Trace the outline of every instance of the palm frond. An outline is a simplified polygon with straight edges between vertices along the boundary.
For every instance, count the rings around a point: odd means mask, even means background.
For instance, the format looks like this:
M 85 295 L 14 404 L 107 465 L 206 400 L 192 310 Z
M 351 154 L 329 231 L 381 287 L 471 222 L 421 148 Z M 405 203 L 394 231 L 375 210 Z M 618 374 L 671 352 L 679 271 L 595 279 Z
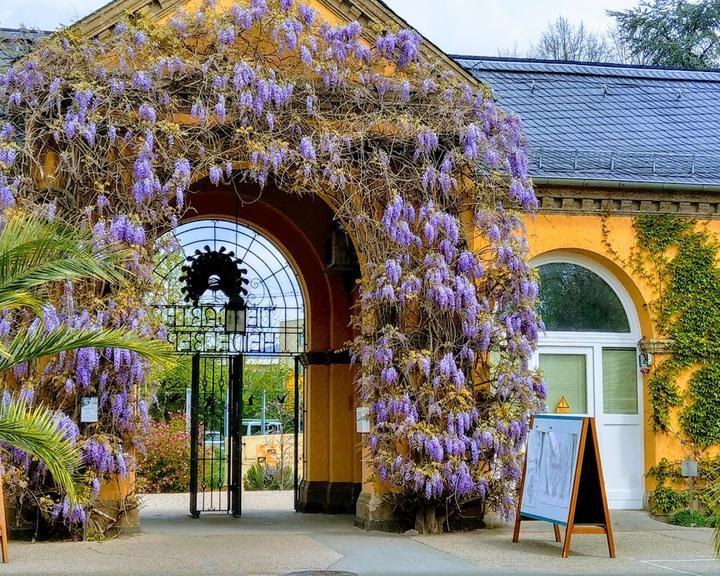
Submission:
M 133 351 L 155 364 L 169 366 L 173 364 L 173 351 L 169 344 L 153 338 L 141 337 L 134 333 L 120 329 L 78 330 L 63 326 L 47 333 L 39 331 L 31 332 L 27 329 L 20 330 L 5 348 L 6 355 L 0 356 L 0 374 L 23 362 L 28 362 L 45 357 L 53 356 L 62 352 L 84 348 L 119 348 Z
M 0 300 L 11 301 L 12 293 L 22 294 L 49 283 L 85 278 L 89 278 L 118 283 L 122 278 L 122 271 L 118 264 L 124 255 L 124 251 L 110 250 L 100 251 L 96 249 L 89 233 L 58 222 L 49 223 L 36 219 L 23 220 L 19 219 L 10 219 L 0 233 Z
M 717 477 L 704 491 L 704 495 L 708 507 L 711 511 L 712 516 L 716 523 L 713 540 L 715 555 L 720 557 L 720 478 Z
M 25 290 L 19 289 L 15 289 L 11 290 L 4 290 L 0 291 L 0 310 L 8 311 L 20 308 L 27 308 L 31 309 L 38 314 L 40 314 L 42 303 L 37 297 Z
M 63 490 L 70 502 L 78 502 L 86 498 L 86 491 L 83 486 L 83 478 L 79 471 L 82 462 L 79 451 L 58 429 L 52 413 L 43 406 L 30 406 L 19 399 L 14 398 L 7 404 L 0 402 L 0 442 L 21 450 L 37 458 L 44 463 L 58 487 Z

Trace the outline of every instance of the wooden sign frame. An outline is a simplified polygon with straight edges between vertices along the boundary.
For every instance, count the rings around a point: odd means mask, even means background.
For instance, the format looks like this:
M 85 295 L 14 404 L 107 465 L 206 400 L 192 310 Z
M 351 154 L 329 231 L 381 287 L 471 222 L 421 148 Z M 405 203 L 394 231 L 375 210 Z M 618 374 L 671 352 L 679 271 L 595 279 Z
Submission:
M 571 540 L 572 534 L 604 534 L 607 538 L 609 557 L 615 558 L 615 547 L 604 482 L 598 441 L 594 418 L 583 415 L 580 439 L 567 521 L 565 523 L 565 538 L 562 549 L 562 558 L 569 558 Z M 519 489 L 519 494 L 512 542 L 519 542 L 521 522 L 536 520 L 521 514 L 522 503 L 527 467 L 527 452 Z M 553 523 L 555 542 L 561 542 L 560 524 Z M 530 423 L 531 430 L 534 425 L 534 418 Z
M 9 562 L 8 541 L 8 534 L 5 510 L 4 498 L 3 483 L 0 477 L 0 548 L 2 556 L 2 562 L 5 563 Z

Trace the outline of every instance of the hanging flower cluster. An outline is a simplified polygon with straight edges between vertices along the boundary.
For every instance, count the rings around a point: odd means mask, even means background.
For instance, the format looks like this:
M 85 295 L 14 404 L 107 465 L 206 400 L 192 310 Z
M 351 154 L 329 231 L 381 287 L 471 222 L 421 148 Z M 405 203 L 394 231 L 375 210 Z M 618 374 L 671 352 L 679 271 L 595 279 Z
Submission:
M 519 119 L 501 112 L 487 87 L 475 85 L 447 64 L 424 57 L 420 36 L 412 30 L 389 31 L 372 40 L 357 23 L 323 23 L 312 8 L 292 0 L 252 0 L 224 11 L 206 0 L 194 14 L 179 13 L 165 24 L 137 18 L 118 25 L 107 40 L 81 40 L 68 33 L 58 33 L 0 78 L 0 106 L 7 107 L 7 121 L 0 132 L 0 206 L 52 202 L 64 215 L 81 214 L 78 225 L 90 227 L 97 243 L 120 242 L 128 249 L 128 266 L 136 280 L 134 293 L 91 297 L 67 290 L 56 321 L 124 325 L 152 332 L 143 297 L 152 281 L 152 247 L 160 232 L 174 225 L 183 212 L 193 182 L 206 176 L 205 187 L 249 180 L 262 187 L 271 182 L 290 193 L 319 193 L 336 207 L 336 216 L 356 240 L 363 271 L 354 354 L 359 363 L 358 387 L 372 414 L 371 450 L 378 481 L 389 485 L 391 494 L 417 509 L 475 500 L 506 513 L 512 505 L 529 413 L 542 407 L 543 385 L 528 364 L 539 330 L 534 309 L 538 286 L 530 269 L 519 214 L 533 211 L 537 204 L 527 172 L 527 148 Z M 85 462 L 98 475 L 124 472 L 132 465 L 125 455 L 138 441 L 145 407 L 136 407 L 134 389 L 147 378 L 143 363 L 128 353 L 87 351 L 56 360 L 43 378 L 28 374 L 35 388 L 49 389 L 57 406 L 67 410 L 79 393 L 90 388 L 101 397 L 102 420 L 84 440 Z

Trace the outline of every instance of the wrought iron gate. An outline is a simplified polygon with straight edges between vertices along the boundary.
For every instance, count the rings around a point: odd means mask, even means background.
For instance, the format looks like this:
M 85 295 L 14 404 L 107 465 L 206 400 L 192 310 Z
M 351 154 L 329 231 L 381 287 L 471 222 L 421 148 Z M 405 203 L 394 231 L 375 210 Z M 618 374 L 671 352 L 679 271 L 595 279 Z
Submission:
M 254 435 L 250 406 L 259 401 L 251 370 L 256 367 L 283 364 L 295 369 L 295 387 L 280 398 L 268 397 L 269 402 L 287 408 L 284 417 L 292 414 L 292 421 L 283 423 L 282 437 L 266 439 L 268 449 L 279 444 L 283 468 L 294 464 L 293 478 L 296 498 L 304 467 L 303 442 L 303 383 L 304 367 L 293 360 L 305 350 L 305 308 L 299 275 L 281 250 L 258 230 L 236 222 L 212 219 L 192 221 L 181 224 L 173 231 L 175 249 L 160 250 L 155 274 L 168 286 L 167 294 L 153 308 L 167 331 L 167 338 L 179 355 L 193 355 L 190 411 L 191 437 L 191 514 L 195 517 L 209 511 L 240 514 L 243 459 L 246 470 L 254 464 L 265 464 L 267 454 L 258 452 L 255 443 L 246 438 L 247 446 L 243 449 L 243 433 Z M 225 326 L 225 298 L 216 292 L 204 294 L 197 305 L 179 303 L 182 299 L 178 282 L 183 264 L 197 251 L 218 250 L 223 248 L 239 256 L 247 270 L 248 285 L 246 327 L 245 334 L 227 332 Z M 243 400 L 243 369 L 247 370 L 245 396 Z M 293 411 L 284 402 L 292 399 Z M 248 421 L 243 422 L 243 404 Z
M 222 512 L 240 516 L 241 512 L 242 454 L 242 425 L 243 355 L 221 355 L 195 353 L 192 362 L 191 413 L 190 512 L 195 519 L 203 512 Z

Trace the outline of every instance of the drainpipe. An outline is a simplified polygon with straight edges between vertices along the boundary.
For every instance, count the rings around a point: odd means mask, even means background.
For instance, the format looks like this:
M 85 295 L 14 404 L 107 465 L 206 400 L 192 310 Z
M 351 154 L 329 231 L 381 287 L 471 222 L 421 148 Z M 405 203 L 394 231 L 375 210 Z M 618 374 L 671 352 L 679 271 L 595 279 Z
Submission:
M 533 183 L 537 185 L 575 187 L 595 187 L 618 188 L 645 189 L 672 191 L 713 192 L 720 192 L 720 184 L 700 184 L 676 182 L 640 182 L 628 180 L 575 179 L 571 178 L 543 177 L 532 177 Z

